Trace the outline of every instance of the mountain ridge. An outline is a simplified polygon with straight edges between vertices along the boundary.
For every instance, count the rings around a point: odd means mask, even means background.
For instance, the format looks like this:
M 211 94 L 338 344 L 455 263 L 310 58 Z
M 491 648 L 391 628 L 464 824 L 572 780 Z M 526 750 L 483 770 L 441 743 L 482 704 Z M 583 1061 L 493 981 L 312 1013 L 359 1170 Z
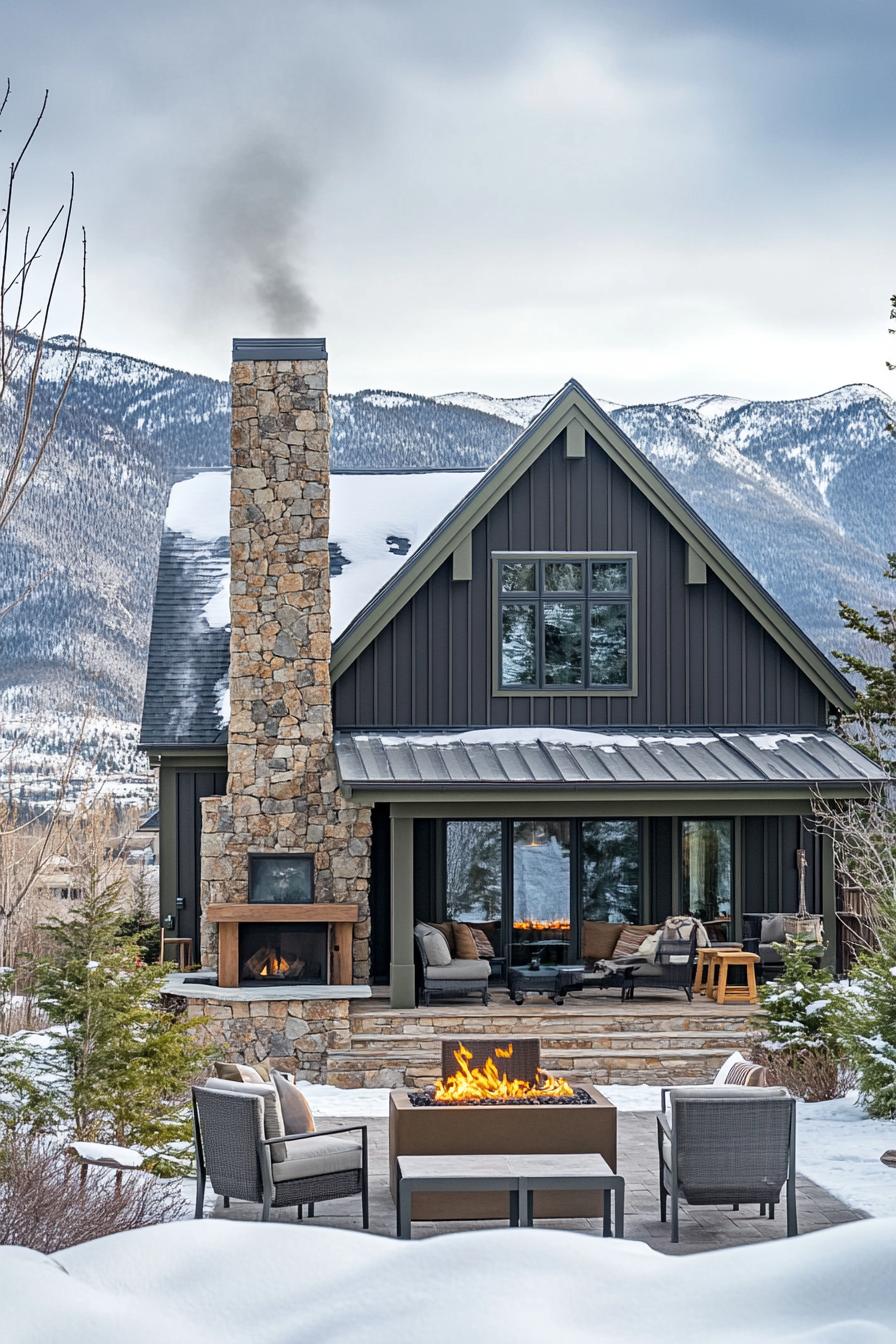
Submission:
M 0 624 L 0 740 L 16 725 L 28 734 L 31 775 L 58 757 L 72 721 L 88 704 L 107 727 L 104 770 L 131 775 L 162 520 L 170 481 L 188 471 L 227 466 L 229 458 L 229 384 L 116 352 L 85 347 L 51 448 L 7 536 L 0 539 L 0 608 L 33 583 L 35 587 Z M 882 600 L 884 556 L 895 545 L 890 520 L 896 516 L 896 440 L 885 428 L 896 416 L 896 401 L 870 384 L 848 384 L 814 396 L 788 400 L 748 400 L 726 393 L 700 393 L 673 401 L 627 405 L 596 399 L 825 652 L 843 642 L 835 604 L 839 596 L 862 608 Z M 428 396 L 388 388 L 331 394 L 333 470 L 484 468 L 505 450 L 550 396 L 499 397 L 467 391 Z M 37 420 L 46 417 L 70 358 L 73 337 L 49 341 L 37 398 Z M 13 430 L 15 405 L 0 406 L 0 460 Z

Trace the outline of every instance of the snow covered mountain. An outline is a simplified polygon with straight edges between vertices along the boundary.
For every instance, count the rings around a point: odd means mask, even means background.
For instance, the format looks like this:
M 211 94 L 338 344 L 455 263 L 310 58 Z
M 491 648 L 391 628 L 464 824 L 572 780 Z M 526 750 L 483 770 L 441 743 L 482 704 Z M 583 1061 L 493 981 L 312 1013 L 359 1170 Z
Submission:
M 229 391 L 226 383 L 150 364 L 127 356 L 89 349 L 82 356 L 54 441 L 13 527 L 0 542 L 0 608 L 26 594 L 0 621 L 0 738 L 14 727 L 28 738 L 24 756 L 34 772 L 62 752 L 85 708 L 92 713 L 91 752 L 101 772 L 129 774 L 141 697 L 157 556 L 169 483 L 192 468 L 227 466 Z M 816 640 L 828 651 L 841 641 L 835 601 L 842 596 L 861 607 L 883 597 L 883 554 L 896 545 L 896 440 L 885 428 L 896 416 L 894 400 L 871 386 L 849 386 L 802 401 L 757 402 L 722 394 L 695 395 L 670 403 L 624 406 L 600 398 L 602 405 Z M 466 391 L 431 397 L 391 390 L 367 390 L 332 397 L 334 469 L 482 468 L 504 450 L 548 397 L 497 398 Z M 55 342 L 45 361 L 36 414 L 45 418 L 67 366 L 71 342 L 64 337 Z M 10 441 L 13 406 L 0 411 L 0 462 Z

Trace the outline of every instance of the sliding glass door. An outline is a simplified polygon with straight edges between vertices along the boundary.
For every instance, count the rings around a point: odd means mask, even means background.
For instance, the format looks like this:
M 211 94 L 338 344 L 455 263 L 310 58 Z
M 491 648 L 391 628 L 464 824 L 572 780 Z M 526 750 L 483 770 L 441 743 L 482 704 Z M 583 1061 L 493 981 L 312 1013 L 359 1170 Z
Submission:
M 536 818 L 529 820 L 449 820 L 444 823 L 444 870 L 443 901 L 438 905 L 445 919 L 470 924 L 486 934 L 496 955 L 508 957 L 510 965 L 528 964 L 536 955 L 543 964 L 563 964 L 579 960 L 583 956 L 600 956 L 608 935 L 607 924 L 642 921 L 642 823 L 636 819 L 557 820 Z
M 570 822 L 552 820 L 512 822 L 512 862 L 511 879 L 512 915 L 511 964 L 526 964 L 536 955 L 543 964 L 561 964 L 570 961 L 572 935 L 571 902 Z

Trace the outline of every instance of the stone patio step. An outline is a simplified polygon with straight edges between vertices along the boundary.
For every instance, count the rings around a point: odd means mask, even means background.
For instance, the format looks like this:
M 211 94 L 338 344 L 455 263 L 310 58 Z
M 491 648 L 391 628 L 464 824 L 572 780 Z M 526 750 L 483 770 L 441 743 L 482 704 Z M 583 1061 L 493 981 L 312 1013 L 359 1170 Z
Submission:
M 638 1031 L 608 1032 L 594 1031 L 548 1032 L 540 1036 L 542 1052 L 594 1049 L 641 1052 L 648 1048 L 651 1052 L 684 1049 L 725 1049 L 730 1053 L 744 1043 L 743 1031 Z M 406 1033 L 377 1033 L 355 1032 L 352 1036 L 352 1053 L 377 1053 L 384 1049 L 400 1049 L 411 1055 L 424 1054 L 439 1057 L 442 1035 L 413 1035 Z

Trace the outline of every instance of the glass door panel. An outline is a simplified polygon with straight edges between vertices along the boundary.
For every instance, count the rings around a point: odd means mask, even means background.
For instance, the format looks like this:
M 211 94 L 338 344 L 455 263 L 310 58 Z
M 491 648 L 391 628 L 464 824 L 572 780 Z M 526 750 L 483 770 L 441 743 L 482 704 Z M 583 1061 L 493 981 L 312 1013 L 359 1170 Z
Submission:
M 454 820 L 445 822 L 445 916 L 447 920 L 471 925 L 483 932 L 494 955 L 503 956 L 502 907 L 502 822 L 494 820 Z M 485 954 L 488 948 L 482 943 L 480 953 Z
M 512 919 L 511 964 L 528 964 L 535 955 L 546 965 L 567 963 L 570 959 L 571 934 L 570 865 L 570 822 L 549 820 L 512 823 Z
M 727 820 L 687 820 L 682 822 L 681 841 L 682 878 L 681 910 L 697 915 L 702 921 L 729 920 L 732 915 L 732 841 L 733 822 Z

